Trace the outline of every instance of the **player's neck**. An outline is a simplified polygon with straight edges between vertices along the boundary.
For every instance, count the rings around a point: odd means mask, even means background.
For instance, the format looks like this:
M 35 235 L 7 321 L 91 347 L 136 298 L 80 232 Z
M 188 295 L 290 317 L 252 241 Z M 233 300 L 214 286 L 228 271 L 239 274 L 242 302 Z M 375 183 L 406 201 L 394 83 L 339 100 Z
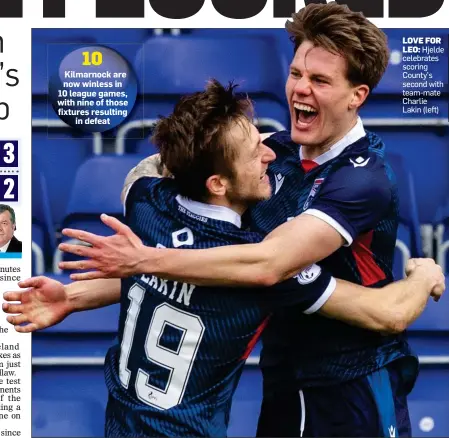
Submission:
M 357 114 L 356 117 L 352 120 L 347 129 L 343 130 L 340 134 L 334 137 L 330 138 L 324 143 L 320 145 L 311 145 L 301 144 L 302 158 L 308 160 L 313 160 L 322 155 L 328 151 L 341 140 L 356 126 L 358 119 Z
M 242 215 L 243 215 L 248 208 L 248 206 L 237 203 L 230 202 L 227 198 L 223 197 L 214 197 L 210 196 L 206 202 L 208 204 L 220 206 L 228 208 L 232 210 L 241 216 Z

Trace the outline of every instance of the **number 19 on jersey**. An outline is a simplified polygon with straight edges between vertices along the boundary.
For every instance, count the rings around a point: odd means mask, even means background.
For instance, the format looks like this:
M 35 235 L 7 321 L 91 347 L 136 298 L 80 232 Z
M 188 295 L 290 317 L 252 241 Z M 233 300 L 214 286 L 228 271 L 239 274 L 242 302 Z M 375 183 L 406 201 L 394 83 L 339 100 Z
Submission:
M 124 387 L 128 388 L 132 373 L 136 373 L 135 382 L 135 388 L 138 398 L 144 403 L 161 410 L 169 409 L 181 403 L 204 332 L 205 328 L 203 323 L 199 317 L 179 309 L 167 303 L 163 303 L 155 307 L 146 335 L 144 349 L 146 358 L 156 366 L 164 368 L 168 371 L 168 378 L 164 389 L 152 385 L 150 375 L 141 367 L 132 370 L 128 368 L 129 357 L 133 348 L 139 348 L 143 346 L 133 345 L 137 322 L 146 290 L 141 286 L 135 283 L 130 289 L 128 295 L 130 301 L 122 339 L 119 369 L 120 380 Z M 169 348 L 161 343 L 161 338 L 168 327 L 176 330 L 181 334 L 180 339 L 176 346 Z

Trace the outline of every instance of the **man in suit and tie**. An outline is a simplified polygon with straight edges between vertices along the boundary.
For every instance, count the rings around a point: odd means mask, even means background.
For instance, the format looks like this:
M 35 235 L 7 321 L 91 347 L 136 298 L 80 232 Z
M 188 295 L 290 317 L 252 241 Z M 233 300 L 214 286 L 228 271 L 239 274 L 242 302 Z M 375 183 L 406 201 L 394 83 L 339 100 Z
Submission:
M 17 239 L 14 235 L 14 231 L 16 230 L 16 226 L 15 213 L 13 208 L 5 204 L 0 204 L 0 253 L 8 252 L 9 253 L 22 253 L 22 242 Z

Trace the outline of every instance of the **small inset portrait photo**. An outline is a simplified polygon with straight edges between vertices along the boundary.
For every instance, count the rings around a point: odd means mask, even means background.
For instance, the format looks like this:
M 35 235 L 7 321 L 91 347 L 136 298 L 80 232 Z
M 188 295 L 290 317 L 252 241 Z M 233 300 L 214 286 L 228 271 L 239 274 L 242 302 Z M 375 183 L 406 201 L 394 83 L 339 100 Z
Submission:
M 16 217 L 14 209 L 8 205 L 4 204 L 0 204 L 0 258 L 20 258 L 22 253 L 22 242 L 15 236 L 16 232 Z

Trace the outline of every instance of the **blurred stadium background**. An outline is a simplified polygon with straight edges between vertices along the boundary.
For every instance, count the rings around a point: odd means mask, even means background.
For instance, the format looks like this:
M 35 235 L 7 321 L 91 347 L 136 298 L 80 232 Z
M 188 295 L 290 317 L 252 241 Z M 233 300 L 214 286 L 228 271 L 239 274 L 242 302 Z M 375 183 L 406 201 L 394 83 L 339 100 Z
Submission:
M 147 138 L 156 116 L 169 113 L 180 95 L 203 89 L 207 78 L 214 77 L 224 82 L 235 78 L 255 102 L 259 128 L 265 132 L 289 128 L 289 114 L 284 95 L 284 84 L 292 54 L 292 46 L 284 30 L 246 29 L 161 30 L 147 29 L 33 29 L 33 80 L 33 275 L 45 273 L 67 281 L 57 268 L 57 262 L 64 256 L 57 251 L 62 227 L 80 227 L 99 233 L 107 232 L 99 222 L 98 214 L 104 212 L 121 218 L 120 191 L 127 172 L 144 157 L 156 152 Z M 401 219 L 395 264 L 395 276 L 401 279 L 407 258 L 426 255 L 435 258 L 448 274 L 449 222 L 449 149 L 447 79 L 447 33 L 443 30 L 386 30 L 392 54 L 387 73 L 361 112 L 365 127 L 381 135 L 386 144 L 389 159 L 396 172 L 401 196 Z M 33 436 L 103 436 L 104 410 L 107 398 L 102 366 L 105 352 L 114 340 L 118 318 L 117 305 L 101 310 L 72 315 L 60 325 L 33 335 Z M 48 101 L 48 54 L 55 43 L 69 51 L 90 44 L 102 44 L 117 50 L 133 65 L 139 80 L 139 95 L 134 111 L 121 127 L 105 134 L 85 134 L 69 128 L 57 117 Z M 410 399 L 414 436 L 449 436 L 449 297 L 447 293 L 439 304 L 431 302 L 423 315 L 409 330 L 410 342 L 420 356 L 421 374 Z M 431 67 L 435 78 L 445 82 L 444 95 L 435 101 L 441 109 L 440 115 L 406 117 L 402 112 L 402 36 L 439 35 L 446 41 L 446 53 Z M 257 367 L 260 345 L 249 359 L 234 399 L 229 436 L 254 436 L 261 399 L 261 377 Z

